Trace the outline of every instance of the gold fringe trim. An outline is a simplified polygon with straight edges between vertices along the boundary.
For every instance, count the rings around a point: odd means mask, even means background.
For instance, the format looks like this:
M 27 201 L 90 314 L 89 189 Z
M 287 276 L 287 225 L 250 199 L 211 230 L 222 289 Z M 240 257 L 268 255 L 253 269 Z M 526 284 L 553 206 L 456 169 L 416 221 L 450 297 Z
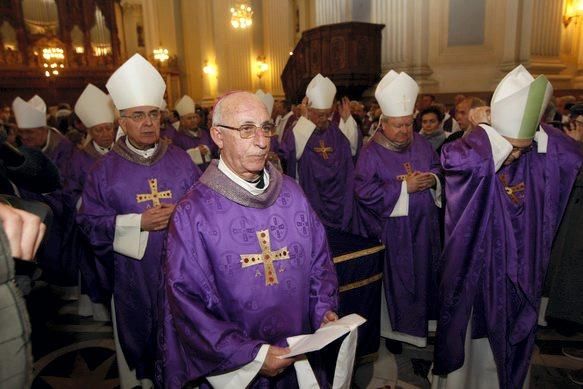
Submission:
M 373 283 L 382 279 L 383 275 L 383 273 L 379 273 L 377 274 L 372 276 L 368 278 L 348 284 L 340 286 L 339 291 L 340 293 L 367 285 Z
M 380 245 L 374 247 L 346 254 L 336 257 L 333 258 L 334 263 L 336 264 L 364 256 L 373 254 L 381 251 L 385 249 L 385 245 Z

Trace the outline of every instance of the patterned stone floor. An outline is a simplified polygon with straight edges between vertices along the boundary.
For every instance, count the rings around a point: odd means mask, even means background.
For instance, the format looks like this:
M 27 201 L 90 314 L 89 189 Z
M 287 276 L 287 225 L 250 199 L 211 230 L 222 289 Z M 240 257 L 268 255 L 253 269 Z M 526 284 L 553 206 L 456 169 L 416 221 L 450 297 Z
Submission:
M 33 389 L 53 388 L 57 389 L 80 388 L 86 389 L 115 388 L 119 387 L 111 323 L 96 322 L 90 319 L 75 316 L 77 302 L 63 302 L 49 292 L 49 288 L 43 288 L 34 291 L 27 299 L 33 329 L 32 341 L 35 364 Z M 402 355 L 391 355 L 384 347 L 379 347 L 379 357 L 376 362 L 360 366 L 356 370 L 354 384 L 354 388 L 380 388 L 390 385 L 391 388 L 430 388 L 429 382 L 426 377 L 431 365 L 433 347 L 431 343 L 426 349 L 419 349 L 412 346 L 405 346 Z M 583 361 L 576 361 L 563 356 L 561 350 L 562 346 L 579 346 L 583 349 L 583 333 L 567 338 L 560 335 L 549 329 L 540 329 L 537 338 L 537 345 L 532 361 L 530 388 L 580 388 L 568 379 L 567 372 L 572 369 L 583 369 Z

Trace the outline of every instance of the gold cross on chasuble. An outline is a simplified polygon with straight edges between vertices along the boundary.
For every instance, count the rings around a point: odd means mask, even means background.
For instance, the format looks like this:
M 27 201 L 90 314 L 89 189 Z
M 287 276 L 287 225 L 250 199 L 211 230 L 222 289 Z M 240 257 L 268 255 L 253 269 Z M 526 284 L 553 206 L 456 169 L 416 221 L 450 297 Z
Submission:
M 325 144 L 324 140 L 320 140 L 319 143 L 320 143 L 320 147 L 315 147 L 314 150 L 315 151 L 320 154 L 321 154 L 322 158 L 326 160 L 329 158 L 328 155 L 328 153 L 332 153 L 333 151 L 334 150 L 330 147 L 325 145 Z
M 264 230 L 258 231 L 256 233 L 262 252 L 255 254 L 246 254 L 240 255 L 242 268 L 244 268 L 260 264 L 262 263 L 264 267 L 265 282 L 266 286 L 278 284 L 278 280 L 273 262 L 274 261 L 289 259 L 289 251 L 286 246 L 275 251 L 271 251 L 269 231 L 268 229 Z
M 146 201 L 152 201 L 153 206 L 160 206 L 160 198 L 172 198 L 172 194 L 171 190 L 168 190 L 160 192 L 158 190 L 157 178 L 153 178 L 148 180 L 149 186 L 152 193 L 142 194 L 137 194 L 136 197 L 137 202 L 140 203 Z
M 516 204 L 516 205 L 520 203 L 520 199 L 517 195 L 525 191 L 525 186 L 524 182 L 521 182 L 513 186 L 509 186 L 506 175 L 504 174 L 503 174 L 498 177 L 504 186 L 507 196 L 511 199 L 512 203 Z
M 400 181 L 404 181 L 413 174 L 413 168 L 411 163 L 409 162 L 407 162 L 403 164 L 404 167 L 407 174 L 399 175 L 395 178 Z

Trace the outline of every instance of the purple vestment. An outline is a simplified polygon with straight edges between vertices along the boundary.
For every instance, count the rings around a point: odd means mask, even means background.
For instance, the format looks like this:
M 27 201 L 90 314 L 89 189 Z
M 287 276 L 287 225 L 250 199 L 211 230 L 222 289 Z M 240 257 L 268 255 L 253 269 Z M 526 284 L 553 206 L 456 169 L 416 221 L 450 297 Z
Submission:
M 43 271 L 45 278 L 48 282 L 63 286 L 72 286 L 78 283 L 77 264 L 77 253 L 75 252 L 74 237 L 75 230 L 74 215 L 75 210 L 71 200 L 66 190 L 60 189 L 51 193 L 45 194 L 39 194 L 21 190 L 21 198 L 40 201 L 49 205 L 53 213 L 53 222 L 37 255 L 39 265 Z M 49 128 L 48 141 L 42 151 L 58 168 L 60 175 L 62 188 L 67 188 L 68 184 L 67 180 L 71 157 L 75 149 L 74 145 L 64 136 L 55 129 Z
M 164 273 L 165 281 L 161 349 L 162 362 L 156 371 L 165 388 L 180 388 L 187 382 L 237 369 L 252 361 L 262 344 L 285 346 L 287 337 L 312 332 L 319 327 L 326 311 L 337 311 L 337 279 L 324 229 L 298 185 L 269 164 L 270 184 L 263 194 L 255 196 L 242 189 L 219 170 L 215 159 L 198 182 L 178 204 L 169 229 Z M 250 386 L 289 387 L 296 377 L 292 367 L 276 378 L 256 377 Z
M 402 184 L 407 175 L 416 171 L 434 173 L 439 179 L 441 175 L 438 156 L 427 141 L 414 132 L 412 143 L 404 151 L 394 151 L 386 147 L 388 141 L 381 132 L 377 132 L 372 140 L 366 144 L 360 154 L 355 173 L 355 195 L 358 208 L 358 224 L 362 227 L 355 231 L 361 234 L 379 238 L 386 246 L 384 279 L 385 293 L 392 330 L 418 337 L 427 337 L 427 322 L 435 316 L 435 294 L 437 285 L 435 275 L 435 268 L 438 262 L 441 248 L 440 243 L 438 208 L 429 189 L 419 192 L 409 194 L 408 216 L 390 217 L 400 196 Z
M 88 295 L 93 302 L 100 303 L 106 303 L 111 296 L 112 284 L 112 267 L 110 261 L 96 261 L 93 251 L 86 239 L 79 231 L 75 231 L 74 239 L 72 240 L 78 261 L 79 270 L 81 274 L 81 293 Z M 69 198 L 75 208 L 77 203 L 81 196 L 88 172 L 96 161 L 102 157 L 95 148 L 93 142 L 89 142 L 83 149 L 75 151 L 70 161 L 70 167 L 68 173 L 66 190 Z
M 291 129 L 282 139 L 280 148 L 287 163 L 287 168 L 291 176 L 296 177 L 290 170 L 297 166 L 299 182 L 312 207 L 324 224 L 330 227 L 343 230 L 349 230 L 353 211 L 354 165 L 351 153 L 351 148 L 348 140 L 338 127 L 330 122 L 327 130 L 315 129 L 309 139 L 299 160 L 296 160 L 295 137 Z
M 175 127 L 171 124 L 167 122 L 165 126 L 161 127 L 160 132 L 160 138 L 167 143 L 173 143 L 173 142 L 176 137 L 178 133 L 178 132 Z
M 549 139 L 546 153 L 538 153 L 537 143 L 517 160 L 495 172 L 491 145 L 485 130 L 477 127 L 467 136 L 443 147 L 442 162 L 445 173 L 447 204 L 445 218 L 445 239 L 439 297 L 440 307 L 435 353 L 434 375 L 448 374 L 464 364 L 464 343 L 468 321 L 472 317 L 472 338 L 488 338 L 496 362 L 500 388 L 520 388 L 524 383 L 533 349 L 542 287 L 549 259 L 552 242 L 567 202 L 582 159 L 574 142 L 552 127 L 544 127 Z
M 211 158 L 217 155 L 218 149 L 216 145 L 212 140 L 209 131 L 200 127 L 197 131 L 196 137 L 192 132 L 184 130 L 180 130 L 174 138 L 173 143 L 178 147 L 186 151 L 193 148 L 196 148 L 201 145 L 204 145 L 208 147 L 211 153 Z M 198 166 L 203 170 L 205 170 L 209 163 L 204 163 Z
M 160 202 L 175 203 L 181 198 L 200 175 L 200 171 L 185 152 L 175 146 L 160 142 L 154 155 L 148 159 L 143 158 L 130 151 L 123 136 L 108 154 L 95 163 L 87 178 L 82 197 L 82 204 L 77 219 L 94 249 L 99 260 L 112 260 L 114 272 L 113 290 L 119 339 L 126 359 L 131 369 L 136 368 L 137 378 L 151 378 L 154 359 L 156 332 L 155 323 L 158 313 L 157 294 L 161 286 L 162 278 L 162 252 L 166 231 L 150 231 L 145 252 L 141 260 L 137 260 L 113 251 L 113 245 L 117 215 L 132 214 L 140 214 L 153 205 L 153 200 L 138 201 L 138 195 L 151 195 L 154 191 L 152 182 L 160 194 L 157 198 Z M 169 199 L 167 190 L 171 192 Z

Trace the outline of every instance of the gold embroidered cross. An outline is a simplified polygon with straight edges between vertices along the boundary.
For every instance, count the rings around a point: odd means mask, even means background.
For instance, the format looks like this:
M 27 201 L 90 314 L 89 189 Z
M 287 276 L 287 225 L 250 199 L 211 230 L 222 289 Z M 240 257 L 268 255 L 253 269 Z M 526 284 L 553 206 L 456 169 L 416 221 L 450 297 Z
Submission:
M 401 101 L 403 105 L 403 110 L 407 110 L 408 105 L 411 101 L 410 99 L 405 96 L 407 95 L 403 95 L 403 100 Z
M 407 162 L 403 164 L 404 167 L 407 174 L 399 175 L 395 178 L 400 181 L 404 181 L 413 174 L 413 168 L 411 163 L 409 162 Z
M 152 201 L 153 206 L 160 206 L 160 199 L 165 198 L 172 198 L 172 194 L 171 190 L 168 190 L 160 192 L 158 191 L 157 178 L 152 178 L 148 180 L 151 193 L 143 194 L 137 194 L 136 197 L 137 202 L 140 203 L 146 201 Z
M 255 254 L 246 254 L 240 255 L 242 268 L 245 268 L 263 263 L 264 268 L 265 282 L 266 286 L 278 284 L 278 280 L 273 262 L 274 261 L 289 259 L 289 251 L 286 246 L 275 251 L 271 251 L 269 231 L 268 229 L 265 230 L 257 231 L 256 233 L 262 252 Z
M 524 182 L 521 182 L 513 186 L 509 186 L 506 175 L 504 174 L 503 174 L 498 177 L 504 186 L 505 190 L 505 191 L 508 196 L 514 204 L 519 204 L 521 199 L 517 196 L 519 192 L 520 193 L 525 191 L 525 186 Z
M 327 160 L 328 158 L 328 153 L 332 153 L 333 151 L 334 150 L 330 147 L 325 145 L 325 144 L 324 140 L 320 140 L 320 147 L 315 147 L 314 150 L 322 155 L 323 159 Z

